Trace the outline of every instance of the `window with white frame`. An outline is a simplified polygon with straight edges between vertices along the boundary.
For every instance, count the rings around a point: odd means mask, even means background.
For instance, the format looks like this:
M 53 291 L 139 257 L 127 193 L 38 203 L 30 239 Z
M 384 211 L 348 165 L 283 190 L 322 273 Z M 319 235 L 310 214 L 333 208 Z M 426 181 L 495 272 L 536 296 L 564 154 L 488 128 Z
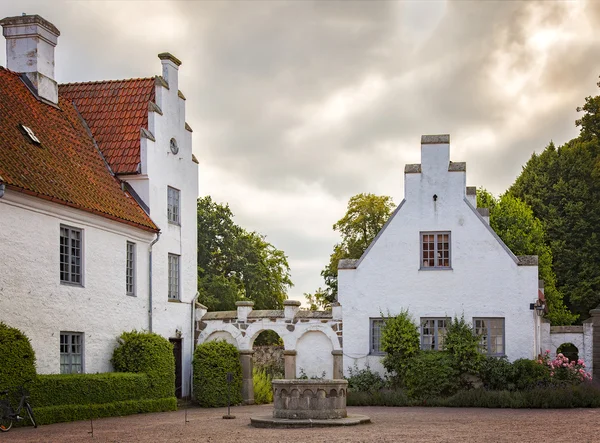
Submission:
M 83 333 L 75 332 L 60 332 L 60 373 L 65 374 L 84 373 L 83 358 Z
M 180 300 L 180 283 L 179 285 L 180 277 L 180 255 L 170 254 L 168 256 L 168 300 Z
M 475 332 L 480 338 L 480 342 L 479 346 L 482 353 L 492 356 L 501 356 L 505 355 L 504 323 L 504 318 L 473 318 Z
M 126 294 L 133 296 L 135 295 L 135 284 L 136 252 L 136 247 L 135 243 L 127 241 L 126 246 Z
M 168 186 L 168 222 L 175 224 L 180 224 L 180 191 L 177 189 Z
M 443 350 L 443 346 L 448 324 L 450 320 L 447 318 L 421 318 L 421 349 L 426 350 Z
M 440 269 L 450 269 L 451 265 L 450 242 L 450 232 L 421 232 L 421 269 L 427 268 Z
M 82 230 L 66 226 L 60 225 L 60 281 L 63 283 L 78 285 L 82 285 Z
M 381 335 L 385 322 L 385 318 L 370 318 L 370 354 L 377 355 L 383 355 L 384 353 L 381 346 Z

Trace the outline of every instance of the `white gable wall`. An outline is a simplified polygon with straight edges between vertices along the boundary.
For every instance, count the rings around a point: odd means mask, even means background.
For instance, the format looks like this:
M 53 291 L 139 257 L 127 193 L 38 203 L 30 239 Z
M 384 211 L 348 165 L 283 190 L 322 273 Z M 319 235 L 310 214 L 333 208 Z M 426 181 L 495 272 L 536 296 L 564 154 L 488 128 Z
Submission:
M 0 241 L 3 265 L 0 274 L 0 321 L 23 331 L 30 339 L 37 358 L 37 372 L 45 374 L 60 372 L 60 331 L 84 333 L 84 370 L 88 373 L 112 371 L 110 359 L 118 338 L 123 331 L 147 329 L 148 246 L 153 237 L 151 233 L 102 217 L 8 190 L 0 201 Z M 60 283 L 60 228 L 61 224 L 83 230 L 83 287 Z M 125 286 L 127 241 L 134 242 L 136 246 L 136 296 L 127 295 Z
M 338 298 L 343 308 L 344 328 L 344 371 L 356 361 L 360 366 L 368 361 L 373 369 L 382 370 L 379 356 L 369 356 L 370 344 L 370 318 L 397 314 L 402 309 L 409 309 L 417 324 L 422 317 L 451 317 L 463 314 L 470 323 L 473 317 L 505 317 L 506 354 L 511 359 L 534 357 L 534 313 L 528 306 L 536 300 L 538 280 L 537 266 L 518 266 L 514 258 L 492 234 L 488 226 L 465 199 L 465 171 L 448 171 L 449 144 L 433 145 L 423 145 L 421 173 L 406 173 L 405 178 L 405 201 L 375 242 L 359 262 L 356 269 L 340 269 L 338 277 Z M 451 236 L 451 269 L 421 268 L 421 242 L 420 233 L 426 231 L 449 231 Z

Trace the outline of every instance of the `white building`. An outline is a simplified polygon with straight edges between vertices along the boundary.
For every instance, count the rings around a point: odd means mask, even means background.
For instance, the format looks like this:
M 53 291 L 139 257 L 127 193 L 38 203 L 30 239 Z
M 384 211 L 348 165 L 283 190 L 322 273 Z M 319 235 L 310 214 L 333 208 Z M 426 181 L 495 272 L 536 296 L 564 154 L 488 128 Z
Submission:
M 192 154 L 191 129 L 185 121 L 185 98 L 178 88 L 178 69 L 182 62 L 168 53 L 159 54 L 163 75 L 139 79 L 58 85 L 54 77 L 54 49 L 60 32 L 51 23 L 36 15 L 4 18 L 0 23 L 7 42 L 7 69 L 0 67 L 0 249 L 4 258 L 0 280 L 0 320 L 27 333 L 36 352 L 38 373 L 81 372 L 93 373 L 111 371 L 110 359 L 120 333 L 134 329 L 153 331 L 171 340 L 175 346 L 178 394 L 188 395 L 194 335 L 193 317 L 197 283 L 196 201 L 198 185 L 197 162 Z
M 450 161 L 449 135 L 423 136 L 421 142 L 421 164 L 405 166 L 405 197 L 384 227 L 360 259 L 341 261 L 338 274 L 338 300 L 342 305 L 344 328 L 344 371 L 356 363 L 362 368 L 367 362 L 373 370 L 382 371 L 380 340 L 382 317 L 396 314 L 406 308 L 420 327 L 422 349 L 438 349 L 450 318 L 463 315 L 482 336 L 482 344 L 489 355 L 506 355 L 510 360 L 535 357 L 540 351 L 540 317 L 535 313 L 539 294 L 537 256 L 516 257 L 489 226 L 489 212 L 476 208 L 475 188 L 466 188 L 466 164 Z

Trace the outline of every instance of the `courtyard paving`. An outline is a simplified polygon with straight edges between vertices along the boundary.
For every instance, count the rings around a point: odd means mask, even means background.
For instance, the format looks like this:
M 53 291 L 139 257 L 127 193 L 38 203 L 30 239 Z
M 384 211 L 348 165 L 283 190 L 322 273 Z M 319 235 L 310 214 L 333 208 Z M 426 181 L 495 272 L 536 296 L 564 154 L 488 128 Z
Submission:
M 363 414 L 371 417 L 372 424 L 340 428 L 287 429 L 257 429 L 249 426 L 250 416 L 271 414 L 273 405 L 233 407 L 232 412 L 237 418 L 233 420 L 223 420 L 222 416 L 228 412 L 226 408 L 209 409 L 191 408 L 186 411 L 147 414 L 99 419 L 93 422 L 94 433 L 92 438 L 90 421 L 83 421 L 14 429 L 0 435 L 0 442 L 153 442 L 259 442 L 263 443 L 280 442 L 292 443 L 303 442 L 429 442 L 546 442 L 555 441 L 600 442 L 600 409 L 540 410 L 425 408 L 348 407 L 349 414 Z

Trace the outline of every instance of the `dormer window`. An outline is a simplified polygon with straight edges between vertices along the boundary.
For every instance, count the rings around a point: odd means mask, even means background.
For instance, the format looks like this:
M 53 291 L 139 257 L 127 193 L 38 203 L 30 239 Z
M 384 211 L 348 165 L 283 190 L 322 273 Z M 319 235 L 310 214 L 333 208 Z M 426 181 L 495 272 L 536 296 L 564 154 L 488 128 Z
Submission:
M 32 129 L 22 124 L 20 125 L 22 129 L 30 139 L 32 141 L 37 144 L 41 144 L 40 140 L 36 137 Z
M 170 143 L 170 149 L 173 154 L 177 154 L 179 150 L 177 143 L 175 139 L 176 138 L 171 138 Z

